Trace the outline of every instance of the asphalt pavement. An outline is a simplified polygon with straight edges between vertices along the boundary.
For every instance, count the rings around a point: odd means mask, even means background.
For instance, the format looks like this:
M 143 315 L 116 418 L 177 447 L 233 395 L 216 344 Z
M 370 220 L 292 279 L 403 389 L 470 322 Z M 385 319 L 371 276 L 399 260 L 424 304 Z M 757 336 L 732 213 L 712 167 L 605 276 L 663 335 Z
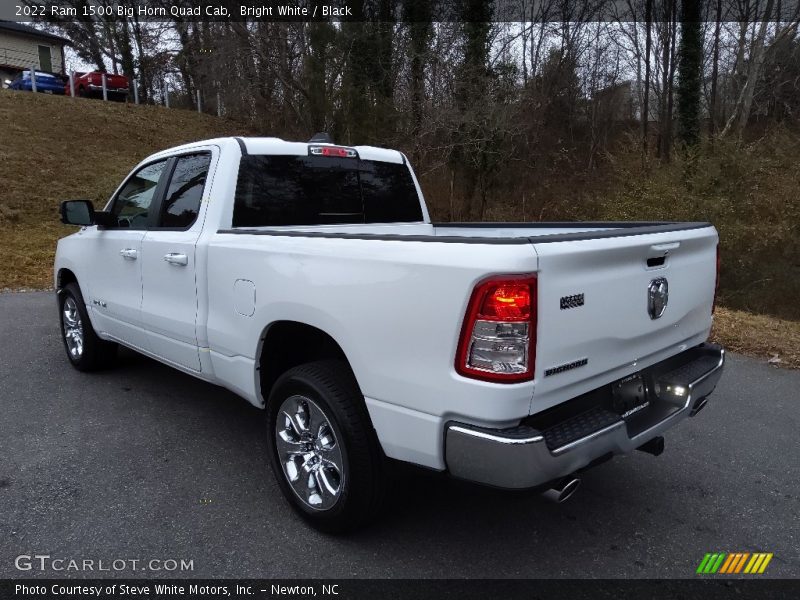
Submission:
M 454 481 L 443 476 L 414 470 L 401 473 L 385 516 L 370 528 L 347 537 L 330 537 L 308 528 L 285 504 L 266 462 L 262 413 L 231 393 L 124 350 L 114 370 L 84 375 L 69 366 L 59 335 L 54 294 L 41 292 L 0 294 L 0 548 L 0 577 L 120 576 L 129 577 L 403 577 L 695 577 L 694 571 L 706 552 L 771 552 L 775 555 L 763 577 L 799 577 L 800 568 L 800 372 L 777 369 L 762 362 L 731 354 L 722 379 L 707 407 L 696 418 L 684 421 L 666 435 L 666 451 L 659 457 L 638 453 L 614 459 L 586 473 L 578 493 L 564 505 L 551 504 L 536 494 L 500 492 Z M 35 560 L 28 571 L 14 566 L 19 556 L 49 555 L 52 559 L 97 561 L 111 570 L 102 572 L 40 570 Z M 172 563 L 154 563 L 158 571 L 113 571 L 112 560 L 137 560 L 139 567 L 151 561 L 191 561 L 192 571 L 165 571 Z

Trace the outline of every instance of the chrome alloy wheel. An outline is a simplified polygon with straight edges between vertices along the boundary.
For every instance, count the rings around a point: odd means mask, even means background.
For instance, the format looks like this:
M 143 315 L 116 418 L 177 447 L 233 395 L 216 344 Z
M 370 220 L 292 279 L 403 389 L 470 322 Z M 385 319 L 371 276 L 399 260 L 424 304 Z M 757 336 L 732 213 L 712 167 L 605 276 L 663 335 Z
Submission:
M 293 395 L 286 399 L 279 408 L 276 423 L 276 445 L 283 472 L 295 494 L 310 508 L 318 510 L 327 510 L 334 506 L 338 500 L 345 481 L 344 463 L 341 449 L 330 421 L 318 404 L 305 396 Z
M 75 299 L 70 296 L 65 299 L 62 310 L 62 316 L 64 336 L 69 354 L 75 360 L 80 359 L 83 353 L 84 333 L 82 320 Z

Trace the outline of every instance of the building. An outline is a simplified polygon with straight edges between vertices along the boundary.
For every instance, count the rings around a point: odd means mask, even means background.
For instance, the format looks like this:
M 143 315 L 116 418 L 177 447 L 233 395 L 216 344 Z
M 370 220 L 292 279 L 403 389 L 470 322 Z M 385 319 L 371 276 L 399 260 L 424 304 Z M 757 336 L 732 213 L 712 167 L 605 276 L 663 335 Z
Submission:
M 640 117 L 637 104 L 634 99 L 633 88 L 633 82 L 629 81 L 623 81 L 599 90 L 594 94 L 594 102 L 598 109 L 599 115 L 604 119 L 612 122 L 625 121 L 631 121 Z
M 622 121 L 636 121 L 641 122 L 643 109 L 644 87 L 643 83 L 632 80 L 625 80 L 601 89 L 594 93 L 593 100 L 598 106 L 604 118 L 613 122 Z M 649 89 L 648 111 L 649 115 L 648 122 L 659 122 L 659 88 L 653 84 Z
M 57 74 L 65 75 L 64 46 L 72 44 L 68 39 L 36 29 L 26 24 L 7 21 L 0 21 L 0 82 L 8 79 L 12 79 L 22 70 L 33 68 L 43 71 Z

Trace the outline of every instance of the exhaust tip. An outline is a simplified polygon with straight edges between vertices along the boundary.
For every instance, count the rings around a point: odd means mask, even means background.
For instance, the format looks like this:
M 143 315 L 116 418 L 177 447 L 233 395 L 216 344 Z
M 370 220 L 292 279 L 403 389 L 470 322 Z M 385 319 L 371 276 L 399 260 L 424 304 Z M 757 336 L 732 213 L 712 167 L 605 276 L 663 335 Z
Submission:
M 580 485 L 581 481 L 579 478 L 573 477 L 567 477 L 559 482 L 551 488 L 542 493 L 542 496 L 551 501 L 558 504 L 565 502 L 576 492 Z
M 696 401 L 690 413 L 690 417 L 696 416 L 707 404 L 708 400 L 708 396 L 700 399 Z

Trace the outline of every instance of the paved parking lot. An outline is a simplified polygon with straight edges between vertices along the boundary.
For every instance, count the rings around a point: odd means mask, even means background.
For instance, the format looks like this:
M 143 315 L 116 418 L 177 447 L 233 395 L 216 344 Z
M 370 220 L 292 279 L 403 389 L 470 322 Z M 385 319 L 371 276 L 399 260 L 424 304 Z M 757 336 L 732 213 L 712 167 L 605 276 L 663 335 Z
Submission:
M 17 571 L 13 561 L 20 553 L 79 559 L 192 559 L 194 571 L 171 576 L 221 577 L 691 577 L 706 551 L 762 551 L 775 553 L 766 576 L 800 577 L 800 374 L 734 355 L 707 409 L 668 434 L 665 453 L 657 458 L 641 453 L 615 459 L 584 475 L 582 489 L 566 504 L 557 506 L 529 493 L 505 493 L 459 483 L 437 475 L 414 471 L 400 474 L 396 493 L 384 519 L 365 531 L 342 539 L 315 533 L 296 518 L 284 502 L 266 464 L 261 412 L 229 393 L 130 352 L 122 352 L 117 369 L 87 376 L 70 368 L 59 338 L 54 297 L 51 293 L 0 294 L 0 481 L 0 577 L 59 576 L 57 572 Z

